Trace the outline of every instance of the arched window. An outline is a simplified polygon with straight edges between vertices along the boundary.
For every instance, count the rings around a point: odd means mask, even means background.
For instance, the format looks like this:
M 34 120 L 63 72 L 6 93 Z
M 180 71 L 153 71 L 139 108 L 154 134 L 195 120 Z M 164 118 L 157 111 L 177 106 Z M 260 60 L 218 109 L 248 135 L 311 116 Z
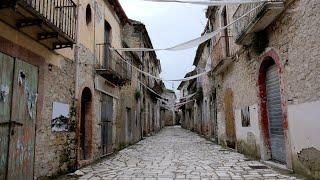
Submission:
M 90 22 L 91 24 L 92 18 L 92 13 L 90 4 L 88 4 L 86 8 L 86 22 L 88 26 L 89 24 Z

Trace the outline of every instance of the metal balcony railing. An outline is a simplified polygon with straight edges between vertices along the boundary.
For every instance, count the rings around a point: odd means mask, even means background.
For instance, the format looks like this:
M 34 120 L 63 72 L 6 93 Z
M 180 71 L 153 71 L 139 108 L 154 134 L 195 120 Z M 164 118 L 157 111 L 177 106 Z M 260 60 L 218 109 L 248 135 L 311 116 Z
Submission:
M 132 67 L 127 63 L 125 61 L 124 57 L 119 55 L 112 50 L 112 52 L 109 48 L 109 45 L 105 44 L 98 44 L 97 47 L 97 59 L 98 61 L 96 70 L 99 75 L 100 75 L 114 84 L 119 85 L 123 85 L 127 82 L 131 80 L 132 72 Z
M 270 0 L 266 2 L 259 2 L 255 3 L 243 4 L 239 5 L 233 16 L 233 19 L 237 19 L 239 18 L 250 11 L 251 11 L 247 16 L 241 19 L 234 24 L 234 30 L 236 42 L 237 42 L 241 41 L 246 34 L 249 34 L 253 32 L 257 32 L 262 30 L 267 26 L 274 20 L 277 15 L 279 15 L 283 8 L 283 0 Z
M 16 2 L 37 13 L 37 14 L 41 19 L 45 21 L 53 27 L 56 27 L 56 31 L 63 33 L 67 36 L 72 40 L 76 39 L 75 38 L 76 20 L 76 4 L 71 0 L 16 0 Z

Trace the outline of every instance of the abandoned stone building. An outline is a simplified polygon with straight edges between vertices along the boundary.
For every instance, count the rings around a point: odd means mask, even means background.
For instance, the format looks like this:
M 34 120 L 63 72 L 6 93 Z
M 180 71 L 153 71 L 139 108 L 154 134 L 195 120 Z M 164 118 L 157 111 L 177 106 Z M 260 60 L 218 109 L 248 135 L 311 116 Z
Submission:
M 210 58 L 203 62 L 199 59 L 195 65 L 197 71 L 204 68 L 206 64 L 211 66 L 211 72 L 202 78 L 200 85 L 196 90 L 188 91 L 192 81 L 182 83 L 179 88 L 184 97 L 198 91 L 203 97 L 202 101 L 207 100 L 208 104 L 198 103 L 195 108 L 202 108 L 203 113 L 209 109 L 210 113 L 196 116 L 193 120 L 195 124 L 190 123 L 190 118 L 195 111 L 185 107 L 181 107 L 183 127 L 199 131 L 199 125 L 201 134 L 208 135 L 208 129 L 212 128 L 209 132 L 210 136 L 214 135 L 220 144 L 233 148 L 242 153 L 274 165 L 316 178 L 320 178 L 320 143 L 317 139 L 319 123 L 319 67 L 319 18 L 320 4 L 315 0 L 306 1 L 302 0 L 285 0 L 279 1 L 237 5 L 229 6 L 209 7 L 206 14 L 208 19 L 208 23 L 205 31 L 211 32 L 227 25 L 247 13 L 246 17 L 241 19 L 212 39 L 199 46 L 198 50 L 204 49 L 199 55 L 205 57 L 207 53 L 204 47 L 209 47 Z M 196 94 L 191 102 L 195 104 L 199 101 Z M 209 117 L 209 128 L 206 127 L 207 117 Z
M 181 121 L 181 126 L 184 128 L 194 131 L 194 119 L 192 115 L 193 113 L 193 106 L 195 102 L 194 97 L 193 97 L 195 94 L 194 89 L 191 89 L 192 86 L 191 86 L 194 82 L 196 80 L 192 80 L 190 81 L 182 81 L 179 85 L 177 89 L 180 90 L 180 101 L 181 105 L 177 107 L 180 111 L 181 115 L 180 123 Z M 196 74 L 196 71 L 195 70 L 188 72 L 185 76 L 185 78 L 193 75 Z
M 141 113 L 143 132 L 143 136 L 147 136 L 155 132 L 159 131 L 161 126 L 160 117 L 160 99 L 165 87 L 162 81 L 153 78 L 145 74 L 141 74 L 140 86 L 140 90 L 142 102 L 141 109 Z M 124 29 L 124 37 L 128 37 L 127 39 L 129 47 L 136 48 L 153 48 L 152 43 L 145 25 L 140 22 L 134 20 L 130 20 L 130 24 L 126 25 Z M 140 52 L 139 56 L 142 62 L 142 70 L 156 77 L 159 77 L 161 70 L 160 60 L 157 59 L 157 54 L 153 51 L 148 52 Z
M 76 162 L 76 118 L 76 108 L 77 104 L 75 100 L 76 66 L 74 55 L 74 48 L 70 49 L 76 41 L 76 4 L 69 0 L 63 0 L 64 5 L 71 7 L 67 9 L 57 9 L 50 15 L 43 9 L 50 9 L 56 5 L 52 2 L 48 2 L 43 6 L 37 6 L 37 1 L 0 1 L 0 84 L 1 88 L 0 107 L 0 179 L 28 179 L 71 169 L 75 166 Z M 56 19 L 59 13 L 70 15 Z
M 122 47 L 135 46 L 132 41 L 153 47 L 145 29 L 135 29 L 135 33 L 139 30 L 143 30 L 141 39 L 135 39 L 125 35 L 126 26 L 135 28 L 135 24 L 129 20 L 118 1 L 89 0 L 75 1 L 70 0 L 44 1 L 35 0 L 31 1 L 24 0 L 20 1 L 0 1 L 0 86 L 1 90 L 0 99 L 0 179 L 34 179 L 56 175 L 72 171 L 95 161 L 141 139 L 144 135 L 160 130 L 160 103 L 157 96 L 141 85 L 140 81 L 147 85 L 151 90 L 161 83 L 142 76 L 132 65 L 158 77 L 161 71 L 161 65 L 154 52 L 146 55 L 128 52 L 124 53 L 111 50 L 110 47 Z M 165 86 L 160 86 L 160 91 L 164 90 Z
M 161 127 L 170 126 L 176 125 L 178 123 L 176 122 L 175 107 L 174 109 L 175 102 L 177 98 L 175 92 L 172 90 L 165 89 L 162 94 L 162 97 L 167 99 L 164 100 L 166 101 L 162 101 L 161 104 L 160 116 L 161 118 Z

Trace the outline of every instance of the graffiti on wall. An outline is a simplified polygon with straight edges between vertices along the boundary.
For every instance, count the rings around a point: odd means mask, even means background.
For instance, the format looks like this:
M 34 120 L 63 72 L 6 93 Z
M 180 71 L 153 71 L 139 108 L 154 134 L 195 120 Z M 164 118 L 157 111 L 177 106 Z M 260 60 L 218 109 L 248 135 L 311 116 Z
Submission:
M 69 114 L 69 105 L 67 104 L 57 102 L 53 102 L 53 108 L 52 119 L 51 124 L 52 132 L 65 132 L 69 130 L 69 119 L 70 121 Z

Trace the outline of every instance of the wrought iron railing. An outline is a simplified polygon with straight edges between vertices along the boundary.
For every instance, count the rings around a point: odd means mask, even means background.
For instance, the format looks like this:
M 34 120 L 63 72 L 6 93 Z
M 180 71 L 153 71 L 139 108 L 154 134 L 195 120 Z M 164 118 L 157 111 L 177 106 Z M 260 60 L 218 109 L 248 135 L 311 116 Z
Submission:
M 259 20 L 259 18 L 261 18 L 265 12 L 267 10 L 272 7 L 272 9 L 276 10 L 277 9 L 278 11 L 273 12 L 275 16 L 281 12 L 283 8 L 283 4 L 285 0 L 268 0 L 266 1 L 239 5 L 235 12 L 233 16 L 234 19 L 237 19 L 245 15 L 247 15 L 246 16 L 237 21 L 234 25 L 235 34 L 235 38 L 237 39 L 242 36 L 241 35 L 245 34 L 248 29 L 248 27 Z
M 43 20 L 47 23 L 53 27 L 55 27 L 55 30 L 66 35 L 68 37 L 73 40 L 75 39 L 76 19 L 76 4 L 71 0 L 16 0 L 18 3 L 26 7 L 36 13 Z
M 97 63 L 97 68 L 100 69 L 104 69 L 118 76 L 122 79 L 130 80 L 132 75 L 132 67 L 126 62 L 128 62 L 125 58 L 125 57 L 121 55 L 116 53 L 115 50 L 111 50 L 110 51 L 109 46 L 110 45 L 102 43 L 104 44 L 97 44 L 97 48 L 96 57 L 98 62 Z
M 267 2 L 258 2 L 260 3 L 255 3 L 243 4 L 239 5 L 236 11 L 233 16 L 234 19 L 238 19 L 239 18 L 250 11 L 251 11 L 249 14 L 242 18 L 234 24 L 234 28 L 236 37 L 237 38 L 246 31 L 246 29 L 250 23 L 254 20 Z M 252 11 L 250 10 L 255 9 Z

